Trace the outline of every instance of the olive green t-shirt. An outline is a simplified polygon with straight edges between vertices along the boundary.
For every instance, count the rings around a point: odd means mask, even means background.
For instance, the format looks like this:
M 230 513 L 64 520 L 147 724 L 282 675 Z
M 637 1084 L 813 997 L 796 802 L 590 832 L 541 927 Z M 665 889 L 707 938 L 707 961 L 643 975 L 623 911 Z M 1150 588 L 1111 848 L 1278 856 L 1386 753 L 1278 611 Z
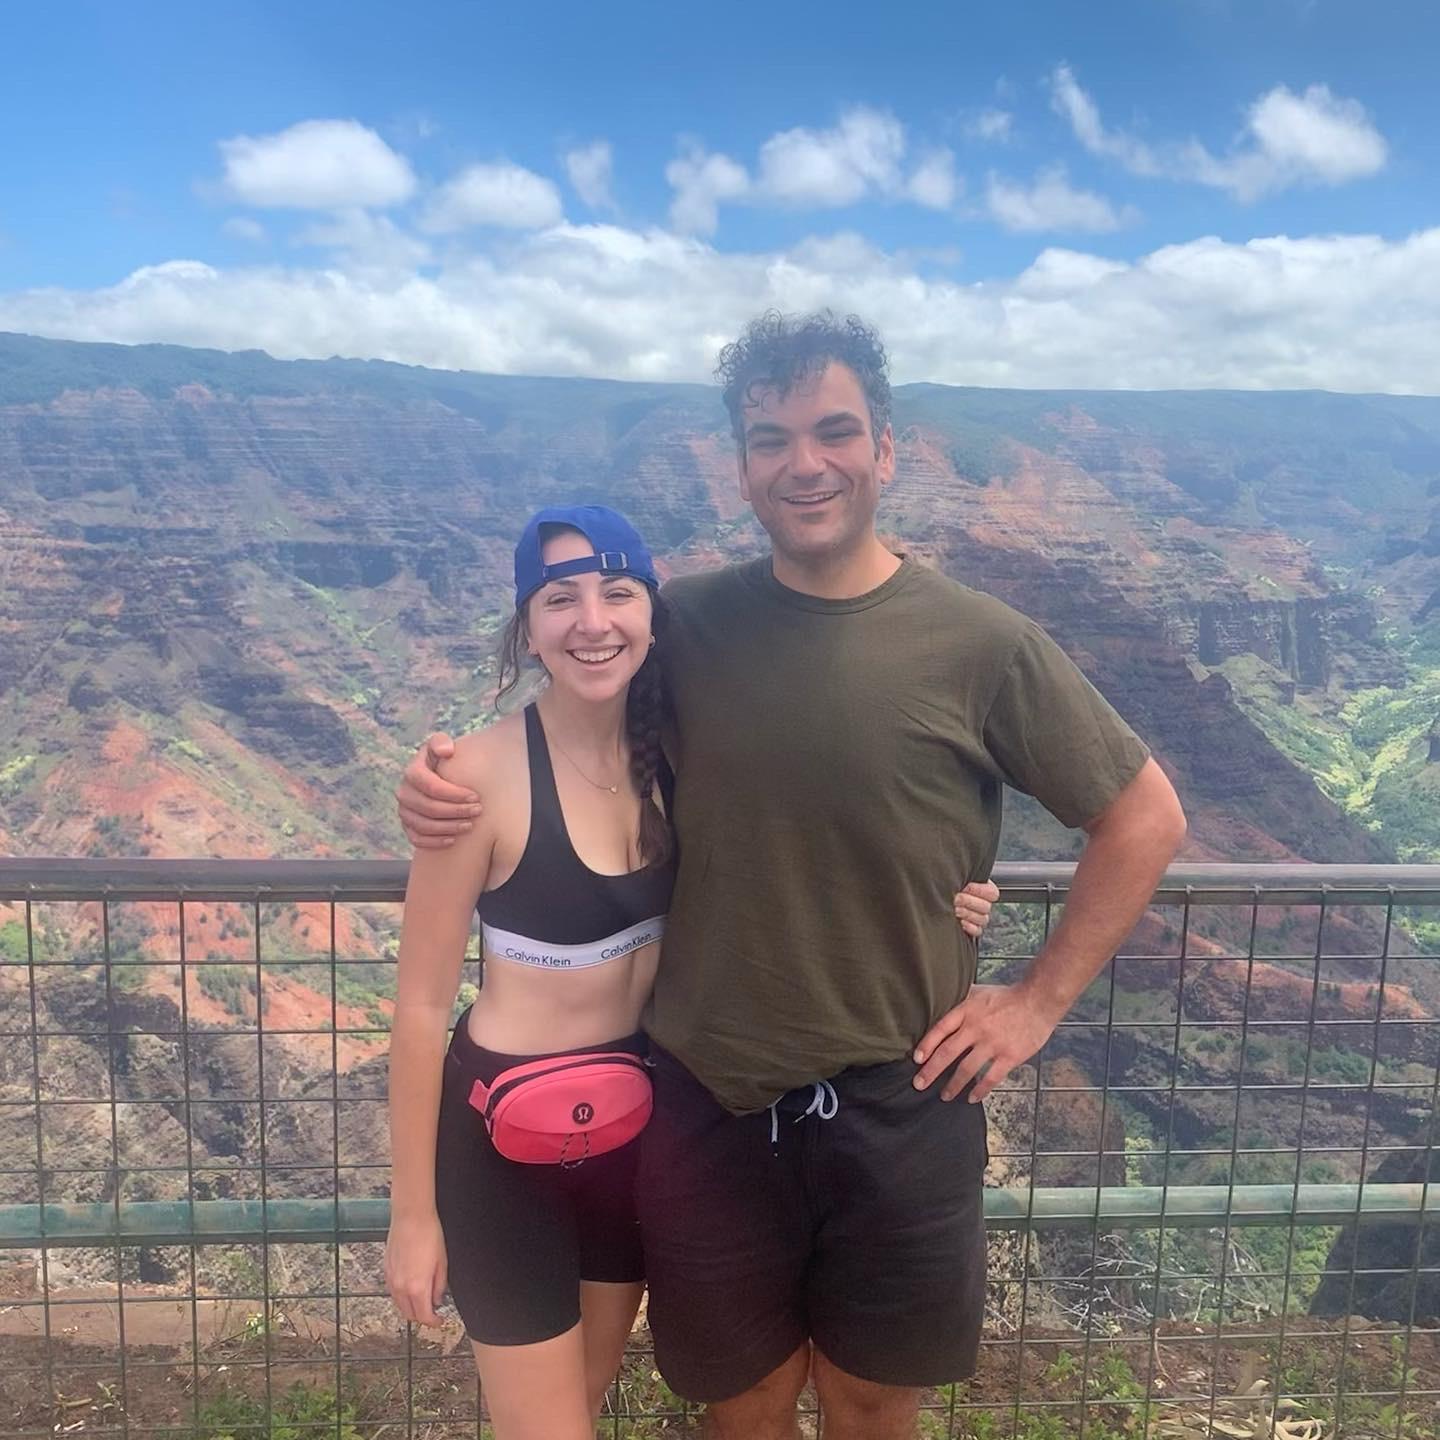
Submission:
M 906 1056 L 933 1021 L 962 997 L 975 977 L 976 951 L 952 914 L 955 889 L 989 875 L 998 844 L 1003 783 L 1031 793 L 1066 825 L 1077 826 L 1098 815 L 1137 773 L 1149 752 L 1058 646 L 1033 623 L 1001 602 L 909 561 L 872 593 L 840 601 L 812 598 L 777 583 L 766 559 L 672 581 L 664 590 L 673 614 L 664 649 L 676 714 L 674 815 L 681 863 L 646 1029 L 735 1113 L 760 1110 L 785 1091 L 855 1066 Z

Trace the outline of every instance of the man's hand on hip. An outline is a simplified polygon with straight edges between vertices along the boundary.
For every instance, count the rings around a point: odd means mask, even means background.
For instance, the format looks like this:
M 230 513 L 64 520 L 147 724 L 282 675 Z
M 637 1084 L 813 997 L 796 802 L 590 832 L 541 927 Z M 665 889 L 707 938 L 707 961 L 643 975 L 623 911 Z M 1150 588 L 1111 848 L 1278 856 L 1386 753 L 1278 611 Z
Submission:
M 1185 819 L 1172 785 L 1152 757 L 1106 808 L 1084 825 L 1088 837 L 1070 886 L 1060 920 L 1018 983 L 1011 985 L 973 985 L 963 1001 L 941 1016 L 916 1046 L 917 1088 L 928 1088 L 952 1063 L 960 1062 L 942 1090 L 942 1099 L 951 1100 L 979 1076 L 969 1099 L 978 1102 L 1039 1051 L 1068 1010 L 1114 954 L 1144 910 L 1185 834 Z
M 968 1099 L 973 1103 L 983 1101 L 1012 1071 L 1038 1053 L 1062 1017 L 1041 1005 L 1033 991 L 1022 983 L 1011 985 L 973 985 L 963 1001 L 940 1017 L 920 1041 L 913 1055 L 920 1068 L 914 1080 L 917 1089 L 927 1088 L 958 1059 L 958 1064 L 941 1092 L 941 1100 L 952 1101 L 983 1070 Z

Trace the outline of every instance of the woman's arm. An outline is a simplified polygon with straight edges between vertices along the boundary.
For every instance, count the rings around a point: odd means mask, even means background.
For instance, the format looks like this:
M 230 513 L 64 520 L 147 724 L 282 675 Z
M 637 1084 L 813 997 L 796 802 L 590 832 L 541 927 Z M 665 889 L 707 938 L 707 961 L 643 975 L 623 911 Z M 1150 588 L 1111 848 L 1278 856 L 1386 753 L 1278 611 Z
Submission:
M 417 851 L 411 861 L 400 944 L 396 1005 L 391 1034 L 389 1076 L 392 1179 L 390 1236 L 386 1257 L 387 1286 L 406 1319 L 426 1324 L 440 1324 L 434 1308 L 446 1287 L 445 1251 L 435 1204 L 436 1139 L 446 1039 L 476 901 L 486 882 L 494 838 L 483 820 L 448 849 Z M 460 783 L 469 783 L 476 767 L 467 754 L 446 766 Z

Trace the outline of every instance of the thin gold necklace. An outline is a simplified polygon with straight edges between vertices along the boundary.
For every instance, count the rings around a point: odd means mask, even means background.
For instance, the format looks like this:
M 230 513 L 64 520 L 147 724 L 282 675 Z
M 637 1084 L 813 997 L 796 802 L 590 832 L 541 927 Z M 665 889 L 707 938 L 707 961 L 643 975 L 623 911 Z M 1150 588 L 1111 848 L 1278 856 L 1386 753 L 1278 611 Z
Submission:
M 608 792 L 613 795 L 618 794 L 618 783 L 607 785 L 596 781 L 588 775 L 558 741 L 553 736 L 549 738 L 551 744 L 557 749 L 579 775 L 596 789 Z

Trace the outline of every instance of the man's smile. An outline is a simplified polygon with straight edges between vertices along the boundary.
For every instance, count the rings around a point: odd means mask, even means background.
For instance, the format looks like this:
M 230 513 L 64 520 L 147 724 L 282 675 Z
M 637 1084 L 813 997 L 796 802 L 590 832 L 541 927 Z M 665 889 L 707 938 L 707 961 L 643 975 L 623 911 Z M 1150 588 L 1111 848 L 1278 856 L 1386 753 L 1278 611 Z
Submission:
M 783 497 L 785 503 L 796 506 L 813 506 L 821 504 L 837 497 L 840 492 L 836 489 L 827 491 L 807 492 Z

